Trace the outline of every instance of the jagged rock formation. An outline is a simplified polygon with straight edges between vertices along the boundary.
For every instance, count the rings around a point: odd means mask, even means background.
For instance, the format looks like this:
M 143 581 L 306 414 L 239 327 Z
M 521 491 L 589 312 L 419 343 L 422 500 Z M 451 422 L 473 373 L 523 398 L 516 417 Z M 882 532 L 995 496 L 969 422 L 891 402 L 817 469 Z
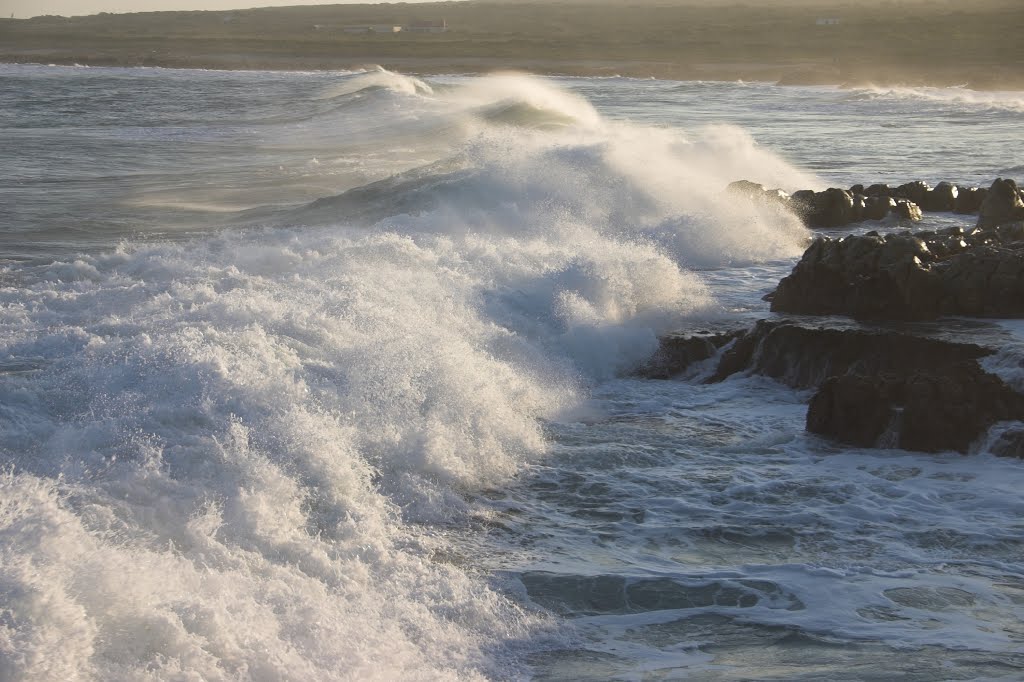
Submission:
M 923 181 L 914 181 L 892 188 L 885 184 L 855 185 L 849 189 L 829 188 L 823 191 L 801 190 L 789 195 L 779 189 L 766 189 L 759 184 L 743 180 L 729 184 L 729 190 L 754 199 L 781 203 L 803 219 L 806 225 L 813 228 L 835 228 L 870 220 L 882 220 L 891 215 L 897 220 L 915 222 L 921 220 L 923 212 L 954 212 L 962 214 L 978 213 L 978 227 L 988 228 L 1015 221 L 1024 220 L 1024 197 L 1014 181 L 999 178 L 989 188 L 961 187 L 949 182 L 940 182 L 933 188 Z
M 806 423 L 807 430 L 858 446 L 875 447 L 880 445 L 925 452 L 955 451 L 966 452 L 970 444 L 997 422 L 1024 419 L 1024 397 L 1011 389 L 993 375 L 985 373 L 974 361 L 923 371 L 918 371 L 908 376 L 850 374 L 827 379 L 810 402 Z
M 744 334 L 744 329 L 728 332 L 700 332 L 668 335 L 661 338 L 658 350 L 646 364 L 638 370 L 638 375 L 653 379 L 666 379 L 680 375 L 699 362 L 712 358 L 727 344 Z
M 969 232 L 957 228 L 940 231 L 881 235 L 874 232 L 835 239 L 822 237 L 812 243 L 794 269 L 768 297 L 774 312 L 809 314 L 840 314 L 862 319 L 922 320 L 947 315 L 994 317 L 1024 317 L 1024 223 L 1009 223 L 993 228 L 977 228 Z
M 930 370 L 981 358 L 993 354 L 991 350 L 975 344 L 956 343 L 891 331 L 826 328 L 806 325 L 790 321 L 770 321 L 762 320 L 741 336 L 722 353 L 716 371 L 708 381 L 720 381 L 737 372 L 747 371 L 774 378 L 792 387 L 800 389 L 815 388 L 829 377 L 853 373 L 871 375 L 893 374 L 904 375 L 920 370 Z
M 791 321 L 761 321 L 744 333 L 677 335 L 663 339 L 657 371 L 644 376 L 664 378 L 684 371 L 695 362 L 718 356 L 716 369 L 706 382 L 718 382 L 740 372 L 769 376 L 797 389 L 817 389 L 807 412 L 807 430 L 860 447 L 892 447 L 929 452 L 952 450 L 963 452 L 996 422 L 1024 419 L 1024 399 L 995 376 L 984 372 L 976 361 L 994 353 L 993 349 L 888 330 L 853 328 L 821 328 Z M 1007 436 L 998 453 L 1018 457 L 1024 450 L 1024 437 Z

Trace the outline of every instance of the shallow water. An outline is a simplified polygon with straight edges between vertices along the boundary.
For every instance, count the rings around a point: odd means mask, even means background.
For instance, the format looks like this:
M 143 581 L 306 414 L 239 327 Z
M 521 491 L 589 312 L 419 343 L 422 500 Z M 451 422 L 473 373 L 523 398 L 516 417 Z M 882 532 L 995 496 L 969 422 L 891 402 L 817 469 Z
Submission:
M 1021 169 L 1013 150 L 1024 115 L 1019 95 L 947 89 L 866 89 L 516 76 L 414 78 L 388 73 L 269 73 L 0 66 L 0 134 L 0 459 L 0 679 L 852 679 L 1019 679 L 1024 672 L 1023 469 L 987 453 L 984 441 L 970 457 L 845 449 L 802 431 L 807 395 L 760 378 L 736 377 L 718 385 L 623 378 L 655 349 L 660 332 L 744 323 L 768 314 L 762 297 L 790 270 L 809 235 L 791 215 L 728 197 L 724 185 L 741 177 L 790 190 L 858 182 L 924 180 L 981 183 Z M 962 321 L 941 332 L 1001 345 L 991 368 L 1020 382 L 1021 336 L 1015 325 Z M 925 226 L 961 225 L 970 218 L 930 214 Z

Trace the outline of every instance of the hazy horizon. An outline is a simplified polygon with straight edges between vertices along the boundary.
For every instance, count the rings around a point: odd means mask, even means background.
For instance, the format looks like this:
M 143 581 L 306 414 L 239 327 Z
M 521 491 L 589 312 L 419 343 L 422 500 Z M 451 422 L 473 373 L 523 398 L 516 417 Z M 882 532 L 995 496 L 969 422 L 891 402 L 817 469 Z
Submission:
M 258 7 L 275 7 L 346 4 L 367 4 L 367 0 L 264 0 L 180 0 L 41 0 L 0 0 L 0 17 L 28 18 L 45 15 L 77 16 L 96 14 L 103 12 L 121 13 L 157 11 L 227 10 L 247 9 Z M 411 3 L 431 2 L 435 0 L 396 0 Z M 371 0 L 370 4 L 384 4 Z
M 118 13 L 150 12 L 155 11 L 236 10 L 269 7 L 286 7 L 347 4 L 394 4 L 439 2 L 439 0 L 193 0 L 41 0 L 0 0 L 0 17 L 28 18 L 46 15 L 77 16 L 98 14 L 103 12 Z M 739 4 L 744 0 L 677 0 L 673 3 L 669 0 L 671 4 L 687 4 L 712 5 L 719 1 L 722 5 Z M 779 4 L 791 5 L 804 3 L 821 6 L 829 4 L 829 0 L 785 0 Z M 915 4 L 948 4 L 950 0 L 911 0 Z M 886 0 L 866 0 L 866 4 L 876 4 Z M 849 3 L 836 0 L 835 4 L 848 7 Z M 615 0 L 593 0 L 597 2 L 610 3 Z M 457 2 L 465 2 L 469 0 L 451 0 Z

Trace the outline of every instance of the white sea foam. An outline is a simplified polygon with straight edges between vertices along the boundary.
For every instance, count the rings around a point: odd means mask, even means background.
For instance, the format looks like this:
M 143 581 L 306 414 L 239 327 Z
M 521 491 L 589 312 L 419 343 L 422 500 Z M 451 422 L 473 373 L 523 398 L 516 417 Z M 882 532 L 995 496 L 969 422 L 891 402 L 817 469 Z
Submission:
M 709 281 L 721 286 L 731 265 L 746 276 L 768 263 L 799 255 L 807 233 L 792 214 L 725 193 L 727 183 L 742 178 L 791 189 L 817 184 L 733 126 L 675 129 L 607 121 L 589 102 L 541 80 L 507 74 L 438 87 L 378 70 L 350 77 L 309 115 L 259 128 L 259 136 L 217 138 L 217 146 L 264 140 L 244 161 L 261 170 L 246 176 L 233 165 L 200 181 L 236 183 L 289 206 L 331 190 L 337 154 L 348 153 L 364 165 L 344 177 L 409 172 L 285 215 L 286 224 L 171 243 L 135 243 L 44 264 L 9 264 L 0 274 L 0 452 L 7 467 L 0 485 L 0 679 L 506 679 L 519 673 L 513 647 L 546 631 L 548 620 L 515 605 L 490 585 L 477 556 L 459 556 L 472 494 L 507 481 L 549 453 L 551 426 L 603 411 L 586 400 L 595 387 L 648 357 L 661 333 L 720 307 Z M 664 446 L 664 454 L 710 433 L 729 432 L 753 470 L 758 456 L 786 446 L 798 408 L 793 397 L 774 415 L 741 380 L 707 399 L 766 419 L 745 432 L 743 416 L 708 424 Z M 725 492 L 734 512 L 772 504 L 779 485 L 771 470 Z M 797 565 L 770 578 L 812 596 L 828 592 L 829 579 Z M 278 188 L 285 159 L 303 166 L 303 186 Z M 187 205 L 191 193 L 167 170 L 176 198 Z M 704 503 L 677 495 L 668 510 Z M 351 97 L 369 88 L 386 91 L 382 97 Z M 684 652 L 673 659 L 700 662 L 707 656 Z M 798 472 L 818 473 L 797 453 Z M 362 102 L 355 122 L 345 99 Z M 956 628 L 950 616 L 935 641 Z
M 535 140 L 514 154 L 496 154 L 498 135 L 477 143 L 468 153 L 488 183 L 521 205 L 477 212 L 450 202 L 435 211 L 392 218 L 369 233 L 340 227 L 262 231 L 116 252 L 6 272 L 21 282 L 0 292 L 5 356 L 31 359 L 43 368 L 5 380 L 2 420 L 6 457 L 17 469 L 2 482 L 3 580 L 7 613 L 2 641 L 6 677 L 33 679 L 147 677 L 412 679 L 498 675 L 491 643 L 527 634 L 531 619 L 463 571 L 425 559 L 438 544 L 407 524 L 456 520 L 464 507 L 459 490 L 498 484 L 546 448 L 537 420 L 577 407 L 581 385 L 639 361 L 654 349 L 657 332 L 711 303 L 700 281 L 631 223 L 630 208 L 601 195 L 619 181 L 588 169 L 608 153 L 599 143 L 565 147 Z M 641 221 L 665 233 L 665 206 Z
M 3 291 L 5 348 L 46 360 L 45 370 L 4 382 L 3 443 L 19 472 L 4 479 L 2 567 L 8 613 L 2 644 L 9 678 L 129 677 L 148 669 L 154 679 L 189 673 L 209 680 L 243 677 L 376 679 L 470 677 L 487 671 L 481 645 L 522 630 L 518 610 L 461 571 L 425 560 L 433 543 L 403 526 L 400 519 L 444 520 L 460 513 L 459 487 L 498 481 L 544 448 L 535 420 L 573 394 L 571 380 L 531 378 L 510 359 L 516 344 L 505 331 L 474 314 L 470 290 L 457 273 L 436 268 L 438 255 L 396 236 L 299 241 L 301 234 L 287 233 L 111 254 L 45 268 L 31 288 Z M 54 324 L 42 334 L 31 306 Z
M 968 110 L 999 110 L 1013 112 L 1024 112 L 1024 99 L 1018 91 L 978 91 L 963 87 L 901 87 L 871 86 L 854 88 L 852 92 L 857 96 L 869 99 L 901 101 L 918 101 L 957 106 Z

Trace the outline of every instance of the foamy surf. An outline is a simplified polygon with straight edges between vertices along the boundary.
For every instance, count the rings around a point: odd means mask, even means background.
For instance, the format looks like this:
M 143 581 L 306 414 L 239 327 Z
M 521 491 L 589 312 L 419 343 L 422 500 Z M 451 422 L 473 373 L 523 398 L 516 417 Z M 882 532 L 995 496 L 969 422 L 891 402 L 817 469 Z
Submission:
M 966 460 L 841 449 L 802 434 L 803 396 L 764 379 L 737 376 L 718 386 L 623 379 L 656 348 L 659 333 L 764 314 L 762 294 L 791 267 L 809 233 L 790 214 L 728 194 L 725 185 L 739 177 L 786 189 L 818 187 L 822 144 L 832 139 L 829 161 L 846 169 L 879 165 L 863 146 L 885 112 L 875 100 L 844 104 L 839 90 L 606 79 L 547 80 L 518 75 L 420 80 L 388 72 L 300 74 L 58 69 L 0 66 L 0 90 L 19 93 L 17 108 L 0 112 L 6 138 L 0 195 L 13 232 L 0 233 L 0 459 L 0 679 L 631 679 L 641 676 L 712 678 L 772 675 L 882 678 L 896 668 L 913 679 L 1007 677 L 1019 663 L 1019 629 L 1011 622 L 1019 592 L 1019 467 L 981 452 Z M 981 168 L 1011 168 L 990 134 L 965 129 Z M 113 122 L 92 97 L 113 92 L 130 102 Z M 871 138 L 895 173 L 911 162 L 884 139 Z M 46 103 L 57 91 L 81 109 L 73 125 Z M 835 137 L 816 116 L 839 117 L 850 134 Z M 759 124 L 768 106 L 789 113 Z
M 501 484 L 548 449 L 540 423 L 579 409 L 590 383 L 640 362 L 655 349 L 657 335 L 714 303 L 698 278 L 679 263 L 795 253 L 802 231 L 788 215 L 765 215 L 741 234 L 726 221 L 749 221 L 756 207 L 727 213 L 719 176 L 705 177 L 682 198 L 664 176 L 692 165 L 691 144 L 666 132 L 605 125 L 586 102 L 536 80 L 504 76 L 449 92 L 449 101 L 429 114 L 477 127 L 458 153 L 460 172 L 361 199 L 406 207 L 405 192 L 422 193 L 429 202 L 377 220 L 369 231 L 345 227 L 329 202 L 318 202 L 322 228 L 274 229 L 195 239 L 179 245 L 132 246 L 35 267 L 9 266 L 5 275 L 18 283 L 2 291 L 4 353 L 35 368 L 4 380 L 5 490 L 2 514 L 7 620 L 4 625 L 4 677 L 24 679 L 199 676 L 204 679 L 464 679 L 509 676 L 517 664 L 495 645 L 543 632 L 547 619 L 526 612 L 470 571 L 429 558 L 448 551 L 434 524 L 462 523 L 471 491 Z M 570 130 L 521 132 L 474 114 L 496 96 L 564 112 Z M 430 91 L 396 74 L 357 75 L 335 98 L 383 86 L 406 98 Z M 714 187 L 716 192 L 680 218 L 684 205 Z

